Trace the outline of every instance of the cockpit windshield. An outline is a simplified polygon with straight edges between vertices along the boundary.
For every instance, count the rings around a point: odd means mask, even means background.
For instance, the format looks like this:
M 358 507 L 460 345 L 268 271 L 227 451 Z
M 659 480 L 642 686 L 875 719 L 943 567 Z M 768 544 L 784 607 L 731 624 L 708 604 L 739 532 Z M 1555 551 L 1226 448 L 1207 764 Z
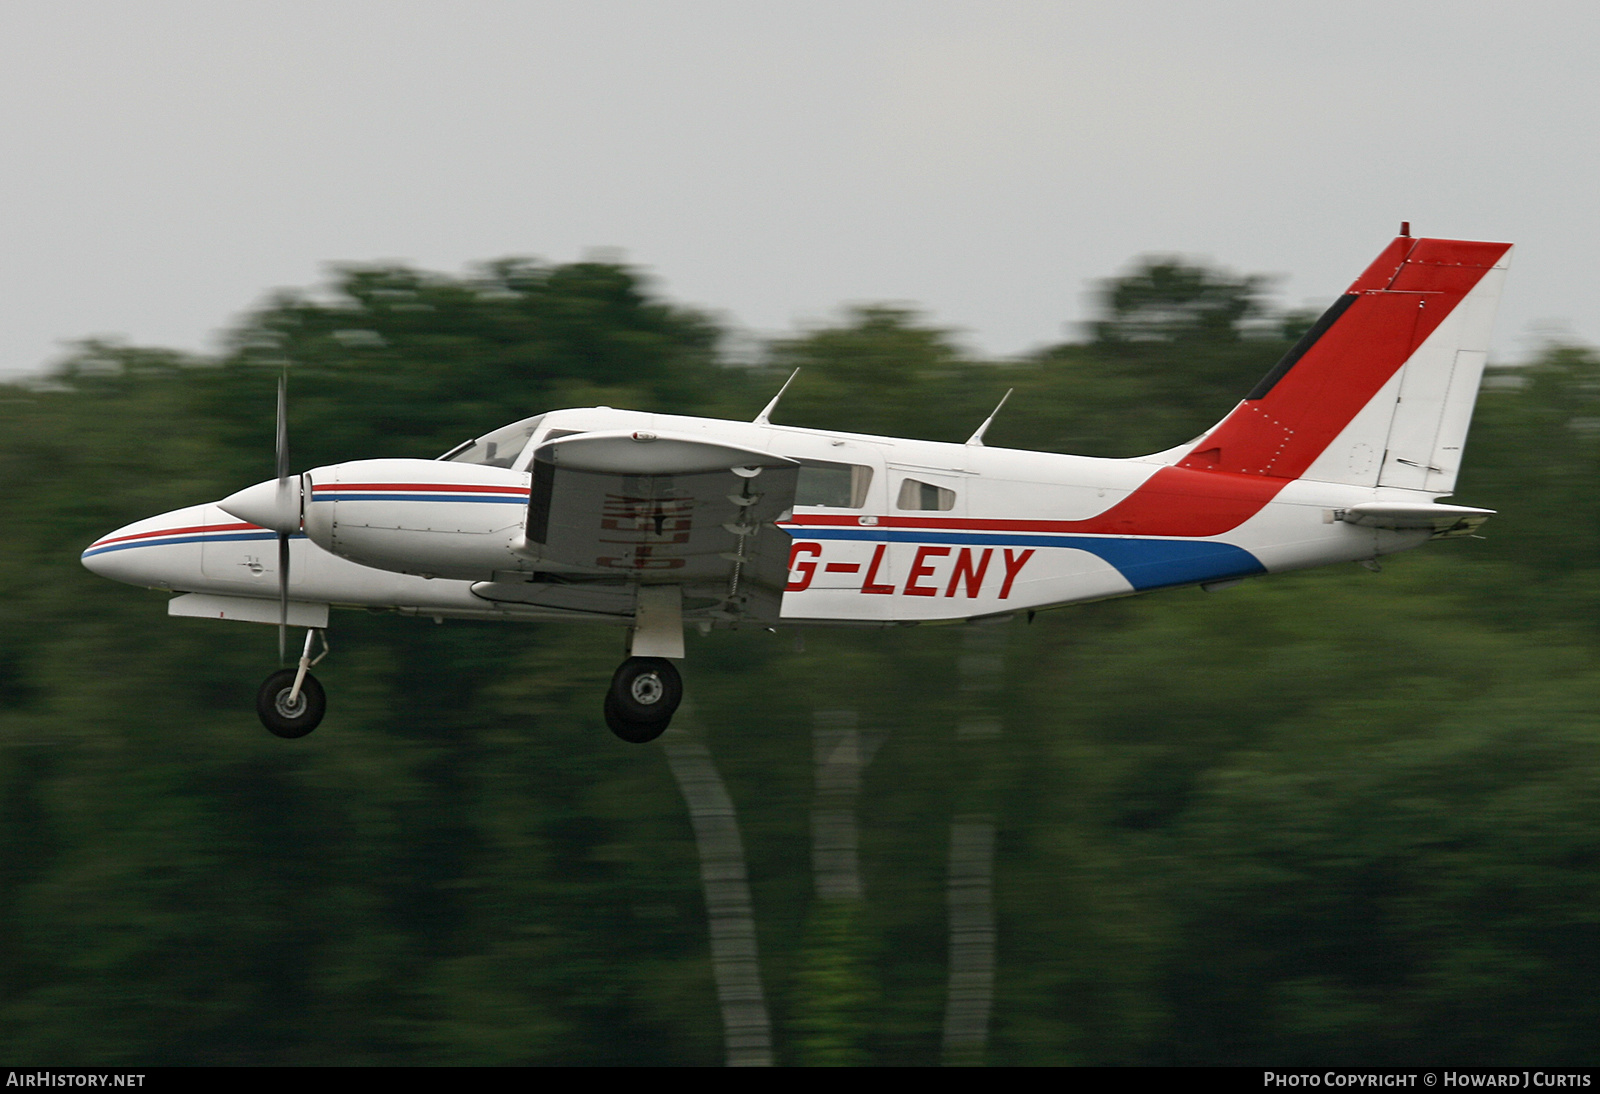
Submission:
M 441 456 L 440 460 L 475 464 L 504 468 L 511 467 L 542 423 L 544 415 L 538 415 L 509 425 L 475 440 L 467 442 Z

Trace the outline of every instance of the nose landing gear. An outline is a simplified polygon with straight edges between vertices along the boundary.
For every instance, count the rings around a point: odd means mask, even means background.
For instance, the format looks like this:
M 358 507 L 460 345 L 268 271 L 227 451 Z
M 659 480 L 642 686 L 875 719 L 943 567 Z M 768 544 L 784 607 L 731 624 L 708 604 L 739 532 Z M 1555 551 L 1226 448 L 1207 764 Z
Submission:
M 279 670 L 268 677 L 257 692 L 256 709 L 262 724 L 272 733 L 281 738 L 292 739 L 306 736 L 319 725 L 326 711 L 326 697 L 322 685 L 309 673 L 308 669 L 328 655 L 329 648 L 324 631 L 308 630 L 302 655 L 296 668 Z M 314 659 L 311 655 L 314 641 L 320 639 L 322 650 Z
M 668 726 L 681 700 L 683 692 L 681 677 L 671 661 L 658 657 L 629 657 L 617 670 L 606 693 L 604 711 L 607 725 L 616 736 L 630 743 L 645 743 L 656 739 Z

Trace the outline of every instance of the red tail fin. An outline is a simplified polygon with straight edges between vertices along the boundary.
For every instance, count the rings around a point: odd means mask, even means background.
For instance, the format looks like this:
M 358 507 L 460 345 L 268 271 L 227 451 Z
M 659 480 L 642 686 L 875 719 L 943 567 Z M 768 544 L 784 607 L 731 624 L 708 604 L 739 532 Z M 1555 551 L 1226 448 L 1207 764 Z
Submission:
M 1395 239 L 1233 412 L 1177 462 L 1178 468 L 1287 479 L 1300 478 L 1316 465 L 1314 477 L 1367 485 L 1388 484 L 1450 490 L 1481 370 L 1500 279 L 1510 244 L 1401 237 Z M 1406 456 L 1393 455 L 1395 439 L 1405 448 Z M 1418 470 L 1407 482 L 1406 467 Z

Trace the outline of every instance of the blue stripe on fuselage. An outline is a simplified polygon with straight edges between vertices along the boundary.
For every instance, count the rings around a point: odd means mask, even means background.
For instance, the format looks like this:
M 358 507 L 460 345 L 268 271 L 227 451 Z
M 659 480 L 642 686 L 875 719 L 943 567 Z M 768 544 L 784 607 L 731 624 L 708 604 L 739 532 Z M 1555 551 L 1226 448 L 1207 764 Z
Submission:
M 1250 553 L 1234 545 L 1206 540 L 1160 539 L 970 532 L 942 532 L 894 529 L 785 526 L 784 530 L 795 538 L 1017 547 L 1064 548 L 1089 552 L 1112 566 L 1138 591 L 1264 573 L 1266 568 Z
M 277 537 L 275 532 L 267 531 L 218 534 L 198 534 L 164 538 L 153 537 L 148 539 L 112 544 L 101 547 L 92 547 L 84 551 L 80 557 L 86 558 L 105 553 L 143 547 L 166 546 L 200 542 L 245 541 L 274 541 Z M 305 533 L 294 533 L 289 539 L 306 539 Z

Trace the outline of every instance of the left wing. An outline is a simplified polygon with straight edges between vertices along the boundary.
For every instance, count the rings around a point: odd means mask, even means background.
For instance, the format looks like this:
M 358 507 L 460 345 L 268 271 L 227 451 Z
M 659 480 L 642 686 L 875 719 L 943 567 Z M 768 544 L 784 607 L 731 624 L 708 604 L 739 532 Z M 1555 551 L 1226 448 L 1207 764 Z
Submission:
M 565 572 L 652 584 L 685 586 L 687 611 L 712 599 L 724 613 L 774 615 L 787 578 L 790 538 L 773 524 L 792 511 L 799 463 L 787 457 L 696 436 L 638 431 L 579 433 L 546 443 L 535 452 L 524 553 Z

